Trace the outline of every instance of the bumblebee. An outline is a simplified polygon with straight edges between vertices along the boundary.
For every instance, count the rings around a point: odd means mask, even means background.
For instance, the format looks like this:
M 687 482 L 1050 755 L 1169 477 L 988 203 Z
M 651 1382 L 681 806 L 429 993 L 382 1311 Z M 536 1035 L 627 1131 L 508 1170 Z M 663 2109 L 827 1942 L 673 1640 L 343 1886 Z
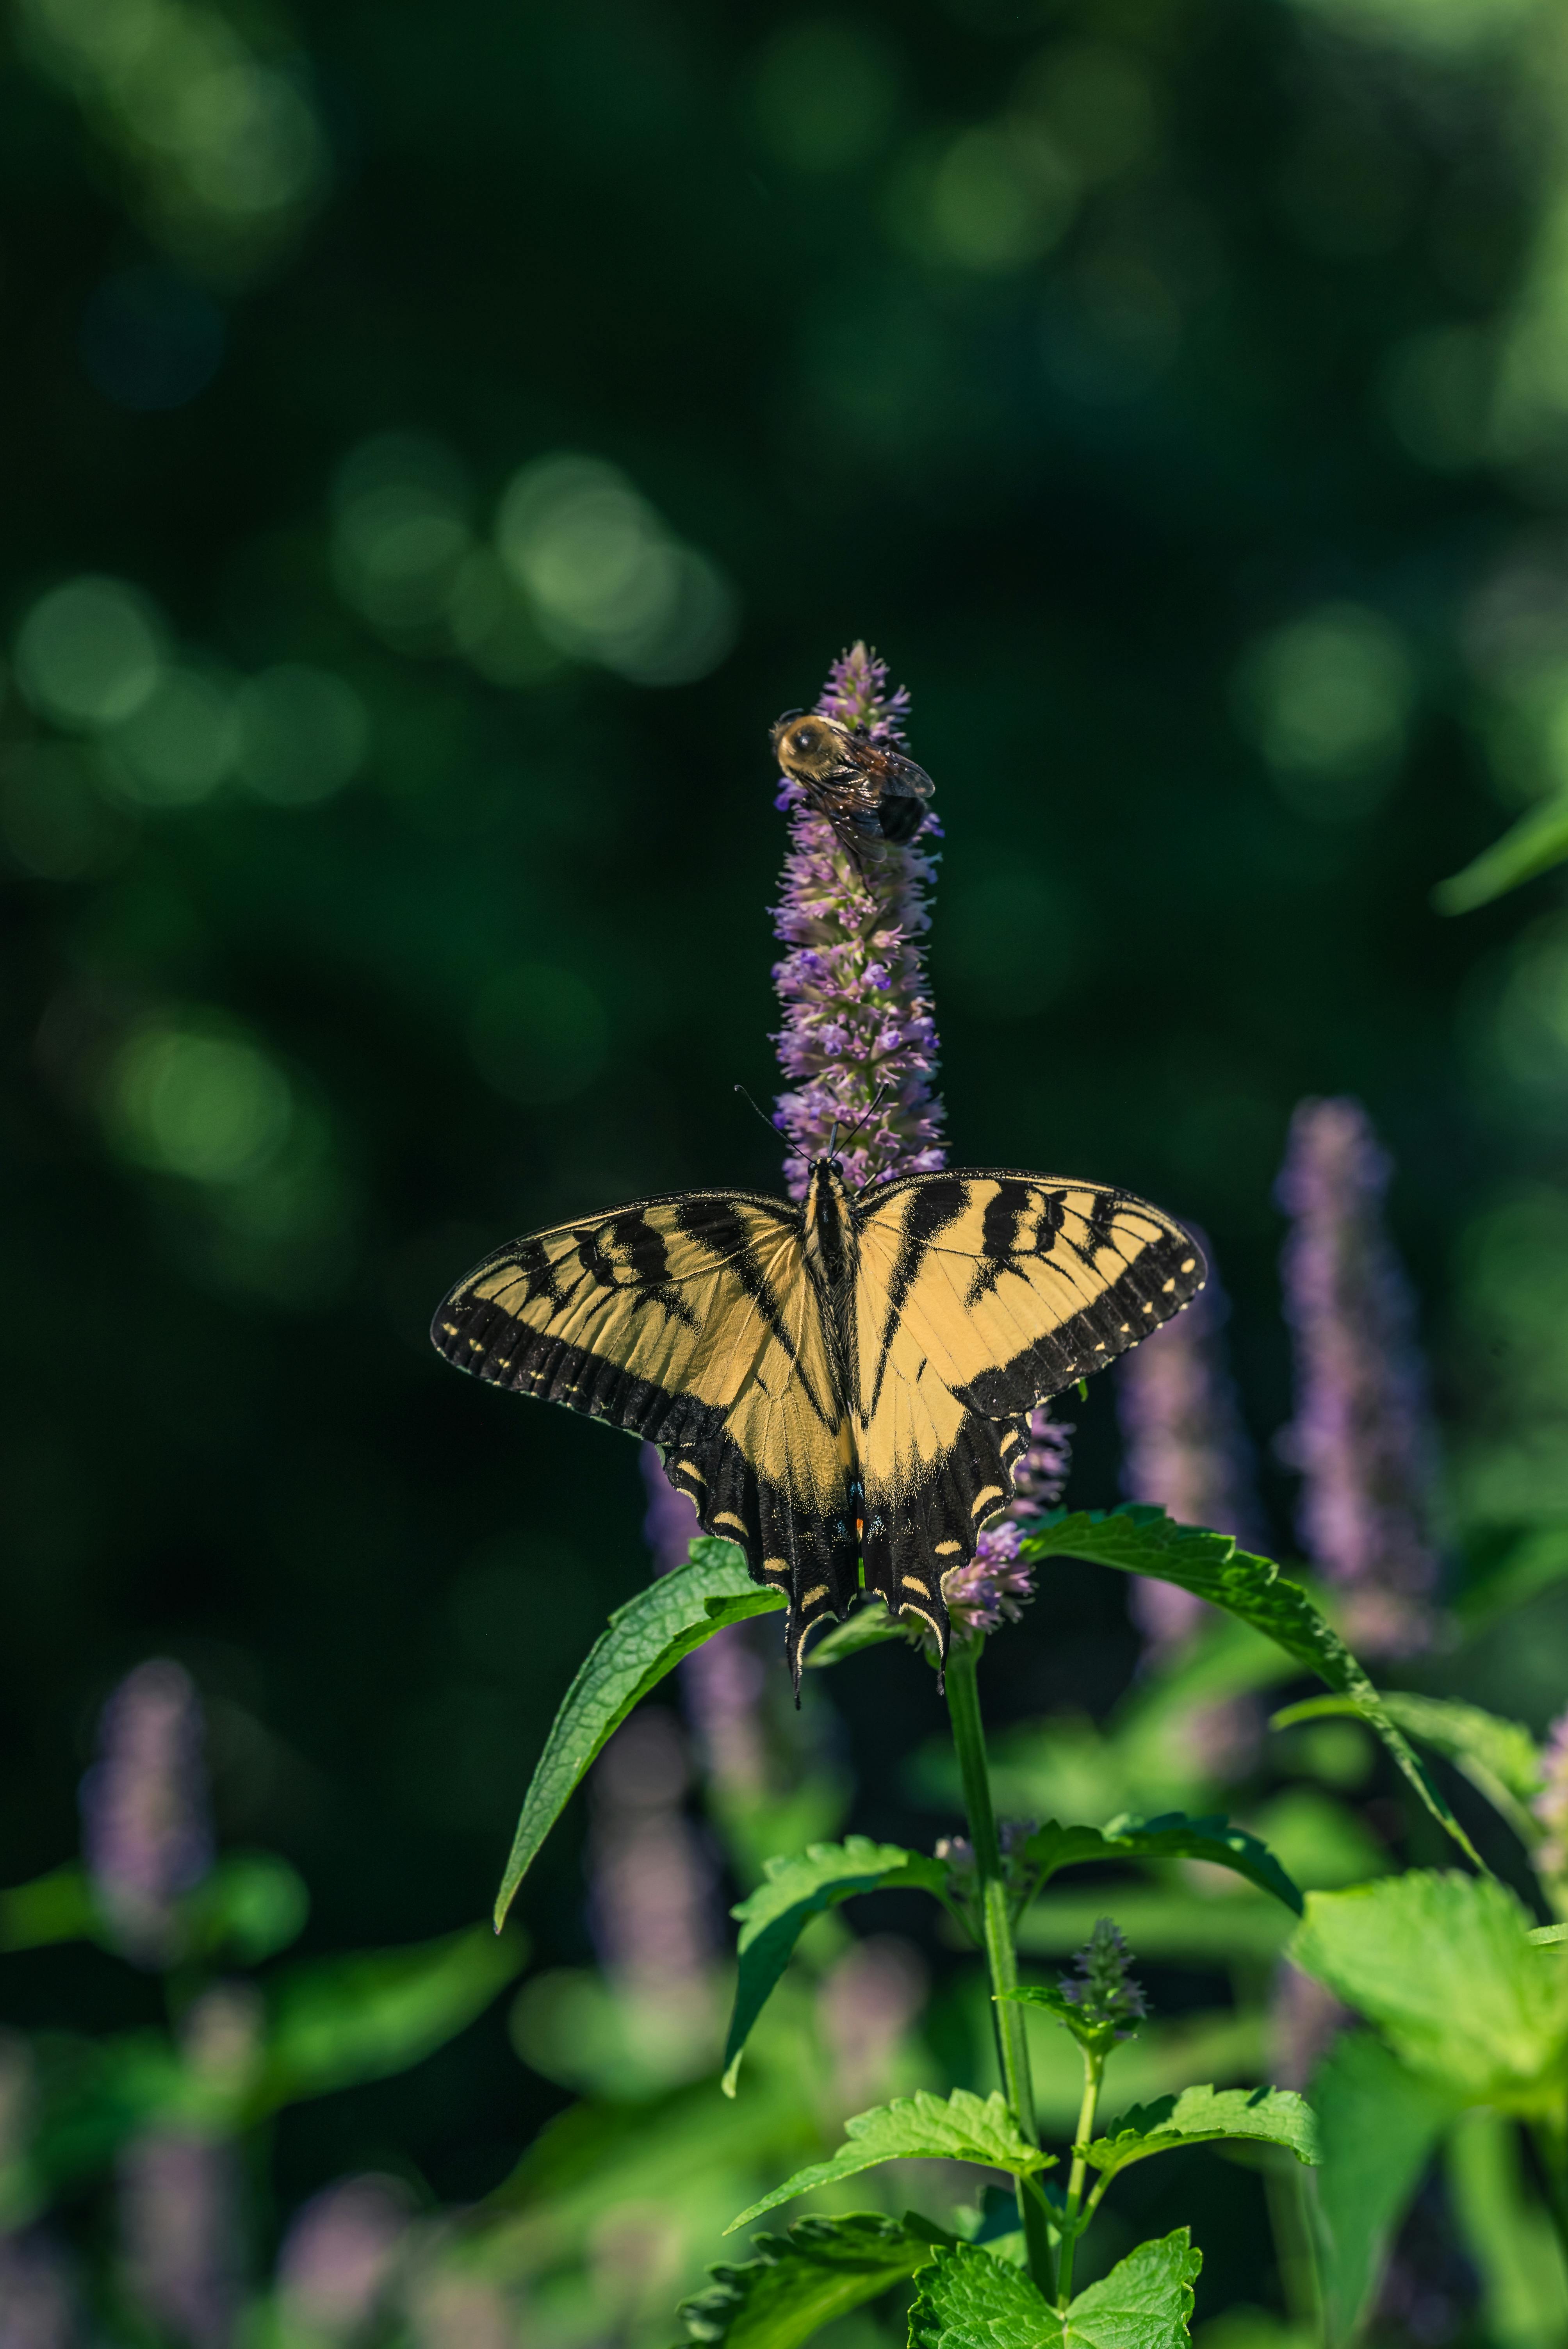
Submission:
M 785 712 L 771 728 L 771 743 L 782 771 L 799 784 L 812 810 L 827 821 L 856 866 L 863 874 L 862 855 L 883 843 L 904 844 L 915 837 L 934 786 L 923 769 L 887 744 L 861 738 L 841 723 L 821 714 L 796 709 Z

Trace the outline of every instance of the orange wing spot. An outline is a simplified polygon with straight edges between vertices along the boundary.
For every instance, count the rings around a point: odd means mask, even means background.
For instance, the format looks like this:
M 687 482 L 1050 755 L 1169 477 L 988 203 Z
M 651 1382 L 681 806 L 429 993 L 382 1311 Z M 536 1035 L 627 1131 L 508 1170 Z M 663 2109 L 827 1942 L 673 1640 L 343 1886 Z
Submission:
M 936 1556 L 944 1557 L 960 1554 L 963 1545 L 954 1539 L 935 1544 L 934 1548 Z
M 732 1513 L 723 1512 L 716 1514 L 714 1520 L 715 1525 L 731 1527 L 744 1536 L 748 1530 L 745 1522 Z

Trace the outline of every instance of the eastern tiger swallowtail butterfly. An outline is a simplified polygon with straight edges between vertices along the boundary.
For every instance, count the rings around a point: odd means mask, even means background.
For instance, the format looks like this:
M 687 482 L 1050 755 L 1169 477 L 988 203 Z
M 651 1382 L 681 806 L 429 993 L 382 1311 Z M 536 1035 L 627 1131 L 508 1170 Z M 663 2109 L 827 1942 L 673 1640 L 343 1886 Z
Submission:
M 1007 1504 L 1033 1407 L 1108 1362 L 1181 1309 L 1202 1288 L 1207 1268 L 1192 1236 L 1161 1211 L 1120 1190 L 1050 1176 L 983 1171 L 925 1171 L 851 1194 L 831 1157 L 812 1164 L 807 1196 L 798 1206 L 760 1193 L 714 1190 L 666 1195 L 538 1232 L 496 1250 L 451 1290 L 432 1322 L 433 1342 L 451 1361 L 481 1378 L 615 1423 L 658 1445 L 670 1483 L 691 1496 L 703 1529 L 740 1545 L 754 1579 L 788 1596 L 787 1657 L 798 1688 L 806 1636 L 823 1617 L 845 1614 L 863 1581 L 897 1614 L 922 1618 L 945 1657 L 949 1628 L 943 1578 L 974 1556 L 980 1528 Z
M 863 851 L 883 843 L 906 843 L 917 832 L 934 785 L 923 769 L 889 745 L 859 737 L 839 722 L 820 714 L 786 711 L 771 729 L 771 742 L 783 771 L 799 784 L 812 810 L 828 821 L 859 870 Z

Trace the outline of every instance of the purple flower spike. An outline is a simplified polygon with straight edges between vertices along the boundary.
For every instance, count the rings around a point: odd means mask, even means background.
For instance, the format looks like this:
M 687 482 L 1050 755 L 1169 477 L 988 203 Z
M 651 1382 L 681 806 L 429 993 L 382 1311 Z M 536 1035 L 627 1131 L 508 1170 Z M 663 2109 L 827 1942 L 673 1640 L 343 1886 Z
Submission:
M 99 1723 L 98 1758 L 83 1777 L 80 1791 L 84 1856 L 99 1905 L 126 1954 L 144 1965 L 158 1966 L 178 1954 L 176 1902 L 207 1876 L 214 1854 L 203 1754 L 203 1721 L 195 1688 L 182 1666 L 167 1659 L 152 1659 L 135 1669 L 108 1699 Z
M 1207 1287 L 1187 1309 L 1124 1356 L 1116 1370 L 1118 1408 L 1123 1445 L 1122 1485 L 1129 1499 L 1161 1506 L 1177 1521 L 1232 1534 L 1243 1548 L 1266 1552 L 1269 1545 L 1254 1486 L 1253 1457 L 1223 1351 L 1222 1331 L 1230 1304 L 1212 1268 Z M 1136 1577 L 1130 1596 L 1130 1610 L 1150 1648 L 1161 1654 L 1180 1646 L 1210 1611 L 1201 1600 L 1174 1585 Z M 1206 1237 L 1199 1235 L 1212 1268 L 1214 1259 Z
M 1072 1425 L 1052 1421 L 1047 1404 L 1030 1413 L 1030 1444 L 1014 1470 L 1015 1497 L 1001 1519 L 982 1529 L 974 1559 L 944 1577 L 943 1586 L 954 1637 L 969 1638 L 995 1630 L 1005 1620 L 1018 1620 L 1023 1604 L 1034 1597 L 1033 1567 L 1018 1556 L 1032 1522 L 1060 1499 L 1069 1468 Z
M 863 1119 L 870 1121 L 841 1154 L 851 1187 L 944 1164 L 942 1106 L 934 1087 L 938 1040 L 922 955 L 934 864 L 927 844 L 941 836 L 937 820 L 928 813 L 908 846 L 883 845 L 863 879 L 826 821 L 811 812 L 797 783 L 783 777 L 777 803 L 789 813 L 791 838 L 774 926 L 786 953 L 773 972 L 786 1022 L 775 1040 L 788 1089 L 779 1096 L 774 1122 L 796 1150 L 785 1167 L 791 1195 L 803 1196 L 808 1178 L 804 1161 L 825 1156 L 835 1124 L 841 1136 Z M 904 688 L 889 692 L 887 666 L 859 642 L 832 664 L 817 709 L 872 740 L 901 742 L 910 698 Z
M 753 1797 L 766 1789 L 767 1756 L 758 1710 L 763 1683 L 763 1664 L 745 1624 L 735 1624 L 717 1632 L 685 1658 L 679 1667 L 686 1706 L 706 1769 L 725 1792 Z M 643 1526 L 659 1575 L 686 1564 L 691 1541 L 701 1530 L 692 1499 L 668 1484 L 655 1446 L 642 1446 L 642 1465 L 649 1503 Z
M 229 2349 L 239 2311 L 242 2284 L 238 2247 L 240 2178 L 236 2155 L 229 2144 L 176 2128 L 144 2132 L 122 2150 L 118 2164 L 119 2209 L 126 2278 L 131 2301 L 157 2327 L 193 2349 Z
M 1568 1871 L 1568 1713 L 1562 1713 L 1551 1725 L 1542 1754 L 1541 1788 L 1531 1806 L 1544 1832 L 1535 1855 L 1537 1869 L 1561 1894 Z
M 1408 1655 L 1430 1645 L 1439 1564 L 1429 1529 L 1433 1454 L 1423 1368 L 1414 1335 L 1415 1313 L 1408 1283 L 1383 1226 L 1382 1205 L 1392 1170 L 1361 1104 L 1346 1098 L 1301 1102 L 1293 1120 L 1276 1196 L 1294 1224 L 1283 1257 L 1286 1318 L 1295 1336 L 1297 1413 L 1280 1450 L 1303 1475 L 1299 1526 L 1305 1551 L 1321 1572 L 1346 1593 L 1347 1635 L 1368 1654 Z

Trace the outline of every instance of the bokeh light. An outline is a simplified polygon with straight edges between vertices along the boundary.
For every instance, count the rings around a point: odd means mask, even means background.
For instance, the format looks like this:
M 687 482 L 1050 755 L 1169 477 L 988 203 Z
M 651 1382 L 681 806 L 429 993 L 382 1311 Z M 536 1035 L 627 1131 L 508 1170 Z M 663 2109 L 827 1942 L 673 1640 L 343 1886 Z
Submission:
M 108 738 L 114 779 L 125 794 L 152 808 L 191 805 L 211 796 L 233 767 L 241 742 L 241 726 L 232 688 L 216 677 L 193 667 L 172 666 L 163 670 L 151 694 Z
M 495 526 L 500 557 L 530 597 L 542 632 L 562 649 L 596 661 L 634 682 L 651 685 L 686 684 L 710 672 L 731 648 L 738 625 L 737 599 L 727 579 L 707 557 L 674 538 L 653 509 L 618 469 L 593 457 L 562 454 L 537 460 L 516 474 L 502 498 Z
M 473 537 L 467 517 L 468 489 L 459 462 L 445 445 L 423 435 L 379 434 L 354 451 L 340 469 L 334 487 L 334 574 L 344 598 L 377 626 L 395 636 L 428 631 L 442 622 Z
M 882 39 L 865 25 L 843 18 L 820 18 L 787 24 L 772 36 L 758 60 L 751 98 L 761 140 L 775 156 L 804 173 L 825 173 L 846 170 L 872 158 L 886 141 L 898 107 L 901 76 L 897 59 Z
M 1415 670 L 1403 637 L 1390 621 L 1367 607 L 1346 603 L 1329 605 L 1273 633 L 1252 649 L 1238 677 L 1235 698 L 1238 718 L 1263 751 L 1284 796 L 1303 812 L 1332 818 L 1359 816 L 1379 802 L 1402 752 L 1416 691 Z
M 309 806 L 329 797 L 357 774 L 369 747 L 369 719 L 364 702 L 346 681 L 334 673 L 301 663 L 284 663 L 248 679 L 238 690 L 233 704 L 236 730 L 235 770 L 241 780 L 259 796 L 282 805 Z
M 293 1112 L 292 1088 L 281 1069 L 259 1046 L 203 1025 L 152 1024 L 129 1038 L 113 1062 L 106 1106 L 111 1132 L 121 1150 L 148 1165 L 203 1184 L 236 1184 L 262 1173 L 281 1150 L 289 1133 Z
M 149 600 L 128 583 L 106 576 L 88 575 L 49 591 L 31 607 L 18 633 L 14 652 L 16 678 L 23 693 L 35 710 L 66 727 L 90 730 L 124 723 L 148 701 L 159 681 L 163 657 L 163 635 L 159 616 Z
M 12 863 L 24 872 L 52 882 L 84 879 L 112 865 L 128 844 L 125 821 L 105 803 L 88 763 L 89 754 L 73 745 L 54 741 L 18 746 L 0 760 L 0 834 Z

